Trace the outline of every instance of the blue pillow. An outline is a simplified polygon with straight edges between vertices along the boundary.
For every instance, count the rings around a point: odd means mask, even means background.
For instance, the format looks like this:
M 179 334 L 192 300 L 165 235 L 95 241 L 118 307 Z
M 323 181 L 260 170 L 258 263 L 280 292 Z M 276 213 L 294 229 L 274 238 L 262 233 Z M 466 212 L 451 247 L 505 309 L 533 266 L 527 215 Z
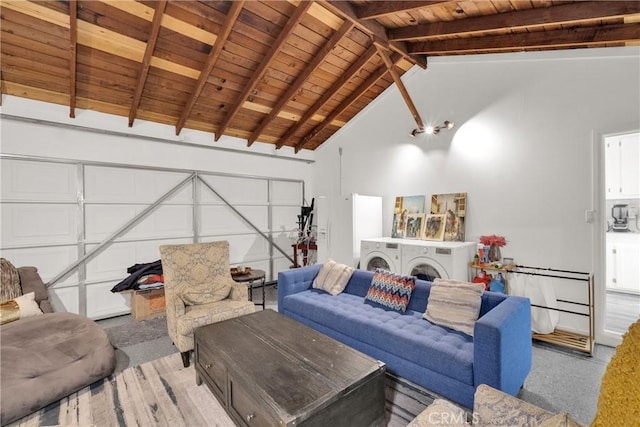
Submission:
M 366 296 L 365 301 L 381 307 L 397 311 L 401 313 L 405 312 L 409 304 L 412 292 L 415 288 L 415 276 L 405 276 L 381 269 L 376 269 Z

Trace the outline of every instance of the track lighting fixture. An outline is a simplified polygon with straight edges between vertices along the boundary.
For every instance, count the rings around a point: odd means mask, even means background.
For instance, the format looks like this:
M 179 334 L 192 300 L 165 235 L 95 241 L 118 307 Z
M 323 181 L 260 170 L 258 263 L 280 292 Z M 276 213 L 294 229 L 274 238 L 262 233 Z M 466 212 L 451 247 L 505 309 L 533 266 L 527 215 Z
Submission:
M 411 131 L 410 136 L 415 138 L 416 135 L 423 133 L 432 134 L 436 135 L 443 129 L 452 129 L 454 126 L 454 122 L 447 120 L 445 120 L 442 126 L 434 126 L 430 125 L 424 128 L 416 128 Z

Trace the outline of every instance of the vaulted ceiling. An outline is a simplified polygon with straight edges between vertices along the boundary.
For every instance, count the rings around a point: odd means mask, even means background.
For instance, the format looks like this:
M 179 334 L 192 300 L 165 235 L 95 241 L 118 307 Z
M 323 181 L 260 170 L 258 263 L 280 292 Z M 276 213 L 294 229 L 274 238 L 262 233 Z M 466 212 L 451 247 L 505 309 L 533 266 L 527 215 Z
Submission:
M 1 93 L 69 106 L 70 117 L 80 108 L 120 115 L 131 127 L 139 119 L 175 126 L 176 135 L 186 128 L 212 132 L 212 145 L 223 135 L 239 137 L 250 145 L 257 141 L 313 151 L 392 84 L 397 85 L 418 127 L 423 122 L 400 78 L 413 65 L 426 67 L 430 56 L 640 45 L 640 1 L 479 0 L 445 1 L 297 1 L 78 0 L 60 1 L 1 0 Z

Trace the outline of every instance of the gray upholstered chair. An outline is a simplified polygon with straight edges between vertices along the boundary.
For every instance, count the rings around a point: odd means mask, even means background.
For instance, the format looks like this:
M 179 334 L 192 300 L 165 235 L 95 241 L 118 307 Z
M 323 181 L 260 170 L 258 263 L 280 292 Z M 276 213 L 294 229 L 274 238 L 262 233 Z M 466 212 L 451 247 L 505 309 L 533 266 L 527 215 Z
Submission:
M 248 299 L 248 290 L 245 284 L 235 282 L 230 275 L 229 246 L 227 240 L 207 243 L 172 245 L 162 245 L 160 251 L 164 277 L 168 334 L 181 353 L 184 366 L 189 367 L 190 355 L 194 348 L 194 332 L 196 328 L 254 312 L 256 307 Z

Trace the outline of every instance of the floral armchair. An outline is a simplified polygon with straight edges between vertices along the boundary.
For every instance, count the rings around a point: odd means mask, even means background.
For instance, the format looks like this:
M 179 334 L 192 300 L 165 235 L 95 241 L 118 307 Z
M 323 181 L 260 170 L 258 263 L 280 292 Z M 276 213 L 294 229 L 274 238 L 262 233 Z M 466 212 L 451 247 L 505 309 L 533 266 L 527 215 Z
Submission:
M 188 367 L 190 363 L 190 355 L 194 348 L 194 331 L 199 327 L 247 314 L 255 311 L 255 305 L 248 300 L 248 291 L 245 284 L 235 282 L 231 277 L 229 259 L 229 245 L 227 241 L 173 245 L 164 245 L 160 247 L 160 252 L 164 278 L 168 334 L 181 353 L 184 366 Z

